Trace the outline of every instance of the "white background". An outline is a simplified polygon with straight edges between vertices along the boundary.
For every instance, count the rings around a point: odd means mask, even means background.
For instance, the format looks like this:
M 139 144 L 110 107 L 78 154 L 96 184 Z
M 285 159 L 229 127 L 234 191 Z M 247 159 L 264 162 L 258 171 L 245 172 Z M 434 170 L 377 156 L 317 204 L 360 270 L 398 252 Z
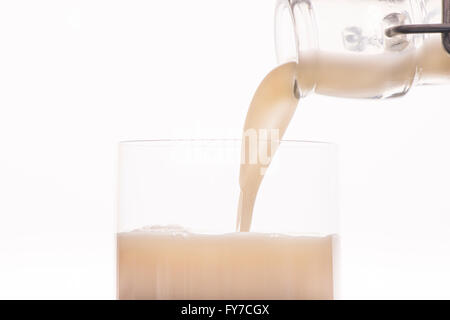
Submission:
M 239 137 L 248 104 L 260 80 L 275 64 L 273 37 L 274 0 L 216 1 L 205 0 L 139 1 L 62 0 L 46 1 L 2 0 L 0 4 L 0 298 L 115 298 L 114 238 L 117 142 L 121 140 L 180 137 L 222 138 Z M 415 87 L 403 98 L 386 101 L 349 100 L 311 96 L 301 103 L 286 138 L 332 141 L 340 146 L 340 199 L 342 250 L 342 298 L 450 298 L 450 165 L 450 110 L 447 87 Z

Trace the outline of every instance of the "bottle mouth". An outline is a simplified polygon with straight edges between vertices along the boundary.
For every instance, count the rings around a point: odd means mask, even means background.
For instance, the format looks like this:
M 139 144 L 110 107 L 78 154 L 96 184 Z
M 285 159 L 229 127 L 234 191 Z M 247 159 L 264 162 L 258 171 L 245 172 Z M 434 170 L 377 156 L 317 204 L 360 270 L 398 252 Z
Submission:
M 312 5 L 310 0 L 278 0 L 275 12 L 275 43 L 277 60 L 278 64 L 293 62 L 299 63 L 306 55 L 309 59 L 311 54 L 315 54 L 318 48 L 317 37 L 317 31 L 316 22 Z
M 294 62 L 298 63 L 298 39 L 295 30 L 295 20 L 291 4 L 289 0 L 278 0 L 275 11 L 275 43 L 277 62 L 279 64 L 290 62 Z
M 294 62 L 297 64 L 297 69 L 295 82 L 297 86 L 300 97 L 304 97 L 314 91 L 316 84 L 315 77 L 318 55 L 318 36 L 314 11 L 310 0 L 278 0 L 275 12 L 275 41 L 277 61 L 279 65 Z

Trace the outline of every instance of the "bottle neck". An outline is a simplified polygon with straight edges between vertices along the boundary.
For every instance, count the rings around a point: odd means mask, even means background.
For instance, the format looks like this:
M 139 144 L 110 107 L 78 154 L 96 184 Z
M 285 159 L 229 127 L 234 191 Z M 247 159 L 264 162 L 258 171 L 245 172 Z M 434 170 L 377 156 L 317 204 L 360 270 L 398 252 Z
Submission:
M 278 64 L 284 64 L 290 62 L 296 62 L 297 66 L 296 79 L 301 96 L 304 97 L 314 90 L 316 82 L 315 77 L 315 73 L 317 69 L 318 55 L 318 39 L 316 22 L 313 9 L 310 1 L 306 0 L 297 1 L 289 0 L 278 0 L 276 9 L 275 20 L 275 44 Z

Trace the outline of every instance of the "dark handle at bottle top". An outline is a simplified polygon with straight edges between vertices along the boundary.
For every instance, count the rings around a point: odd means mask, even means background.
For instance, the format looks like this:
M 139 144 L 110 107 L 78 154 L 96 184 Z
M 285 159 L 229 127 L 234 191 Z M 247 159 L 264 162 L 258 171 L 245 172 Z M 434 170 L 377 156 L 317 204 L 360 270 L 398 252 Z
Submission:
M 400 34 L 407 34 L 430 33 L 442 33 L 442 42 L 445 49 L 450 55 L 450 0 L 443 0 L 443 24 L 425 24 L 403 25 L 395 26 L 387 29 L 385 32 L 386 36 L 391 37 Z

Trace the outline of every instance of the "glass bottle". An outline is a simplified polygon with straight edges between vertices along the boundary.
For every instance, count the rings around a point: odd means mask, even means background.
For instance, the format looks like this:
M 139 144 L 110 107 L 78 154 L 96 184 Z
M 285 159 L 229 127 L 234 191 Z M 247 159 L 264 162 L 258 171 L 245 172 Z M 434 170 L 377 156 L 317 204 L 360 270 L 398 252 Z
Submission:
M 449 42 L 449 33 L 414 33 L 408 34 L 391 32 L 393 27 L 417 25 L 426 25 L 438 28 L 449 28 L 450 24 L 443 24 L 450 16 L 450 0 L 443 0 L 304 0 L 279 0 L 276 9 L 275 28 L 276 51 L 279 64 L 296 61 L 298 65 L 297 80 L 303 97 L 314 91 L 319 94 L 352 98 L 385 98 L 405 95 L 415 85 L 444 83 L 450 81 L 450 55 L 443 44 L 444 36 Z

